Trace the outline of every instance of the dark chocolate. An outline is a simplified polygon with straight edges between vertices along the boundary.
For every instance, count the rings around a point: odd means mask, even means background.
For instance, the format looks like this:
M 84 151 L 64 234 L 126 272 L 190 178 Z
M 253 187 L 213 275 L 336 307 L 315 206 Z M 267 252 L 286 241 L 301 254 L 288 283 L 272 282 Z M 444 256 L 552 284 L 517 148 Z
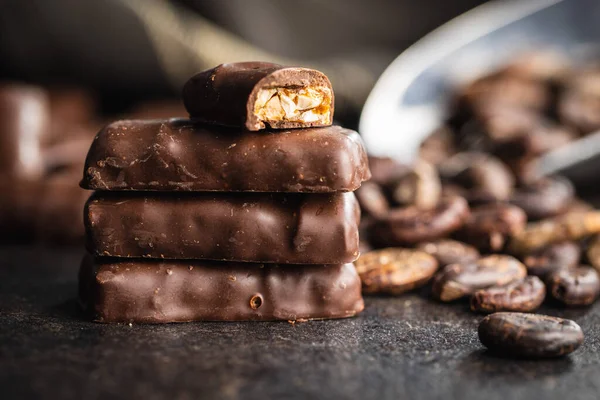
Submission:
M 92 254 L 104 256 L 164 258 L 169 259 L 205 259 L 256 262 L 305 264 L 334 264 L 354 261 L 359 255 L 358 225 L 360 218 L 359 206 L 353 193 L 319 194 L 284 194 L 174 193 L 153 193 L 151 197 L 140 193 L 97 192 L 87 203 L 84 215 L 89 249 Z
M 183 119 L 145 121 L 137 120 L 116 122 L 105 127 L 95 138 L 87 157 L 82 186 L 87 189 L 102 190 L 211 191 L 303 192 L 355 191 L 370 175 L 366 153 L 359 135 L 355 132 L 338 126 L 282 131 L 276 133 L 257 133 L 241 130 L 218 129 Z
M 237 263 L 221 263 L 205 261 L 117 260 L 95 259 L 87 254 L 82 263 L 79 277 L 80 283 L 79 291 L 82 302 L 98 322 L 116 322 L 157 323 L 201 321 L 280 320 L 292 321 L 310 319 L 343 318 L 353 316 L 362 311 L 364 307 L 361 291 L 361 283 L 353 264 L 331 265 L 289 265 Z
M 264 62 L 244 62 L 242 63 L 223 64 L 197 74 L 188 80 L 183 89 L 183 102 L 191 117 L 210 124 L 242 128 L 255 131 L 270 127 L 276 129 L 282 129 L 332 125 L 334 111 L 333 92 L 328 78 L 321 72 L 305 68 L 290 67 Z M 310 88 L 323 88 L 323 102 L 300 102 L 292 97 L 280 98 L 286 95 L 281 92 L 273 93 L 276 89 L 305 91 Z M 260 109 L 265 110 L 265 102 L 270 114 L 260 116 Z M 310 112 L 306 121 L 300 121 L 303 112 Z M 274 103 L 268 104 L 272 99 Z

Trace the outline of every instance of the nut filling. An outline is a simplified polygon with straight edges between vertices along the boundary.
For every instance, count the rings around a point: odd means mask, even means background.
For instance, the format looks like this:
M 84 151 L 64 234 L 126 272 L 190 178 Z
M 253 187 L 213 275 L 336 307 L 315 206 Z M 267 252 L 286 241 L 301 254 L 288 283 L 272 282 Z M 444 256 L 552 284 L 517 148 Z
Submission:
M 314 87 L 294 87 L 261 89 L 257 94 L 254 106 L 254 115 L 261 121 L 269 125 L 274 122 L 285 121 L 303 123 L 317 123 L 326 125 L 330 123 L 330 117 L 332 98 L 332 94 L 330 88 L 322 86 L 316 86 Z

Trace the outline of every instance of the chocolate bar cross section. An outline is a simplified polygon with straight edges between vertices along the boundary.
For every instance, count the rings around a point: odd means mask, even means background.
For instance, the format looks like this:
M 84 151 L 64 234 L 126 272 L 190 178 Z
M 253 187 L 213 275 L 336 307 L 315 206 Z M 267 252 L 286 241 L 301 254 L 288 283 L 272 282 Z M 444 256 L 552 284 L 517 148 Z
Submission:
M 318 126 L 328 126 L 332 124 L 334 108 L 334 96 L 330 81 L 322 72 L 306 68 L 289 67 L 263 62 L 244 62 L 242 63 L 223 64 L 197 74 L 188 80 L 183 89 L 183 102 L 191 117 L 200 121 L 216 125 L 244 128 L 251 131 L 257 131 L 269 127 L 273 129 L 304 128 Z

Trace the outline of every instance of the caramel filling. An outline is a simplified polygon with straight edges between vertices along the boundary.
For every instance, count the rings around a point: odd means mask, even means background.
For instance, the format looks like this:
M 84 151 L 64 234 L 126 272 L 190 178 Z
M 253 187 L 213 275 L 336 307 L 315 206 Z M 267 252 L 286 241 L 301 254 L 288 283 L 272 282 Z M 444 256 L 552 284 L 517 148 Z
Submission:
M 284 121 L 303 123 L 317 123 L 326 125 L 330 123 L 330 113 L 332 98 L 331 91 L 328 87 L 317 86 L 311 87 L 275 88 L 262 89 L 258 92 L 254 106 L 254 115 L 261 121 L 269 125 L 273 123 Z

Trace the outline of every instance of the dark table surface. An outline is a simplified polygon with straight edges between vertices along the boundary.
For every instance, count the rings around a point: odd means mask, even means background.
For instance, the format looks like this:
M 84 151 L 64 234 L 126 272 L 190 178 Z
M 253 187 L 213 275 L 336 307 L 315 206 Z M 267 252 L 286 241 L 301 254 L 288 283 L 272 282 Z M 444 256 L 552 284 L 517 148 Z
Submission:
M 24 247 L 0 249 L 0 399 L 95 399 L 99 398 L 124 399 L 197 399 L 201 398 L 248 399 L 301 398 L 322 399 L 483 399 L 487 400 L 542 399 L 600 399 L 600 303 L 593 308 L 565 310 L 547 305 L 542 312 L 574 319 L 581 325 L 586 335 L 585 344 L 571 356 L 557 360 L 537 361 L 501 359 L 487 354 L 477 339 L 476 328 L 481 316 L 470 313 L 464 303 L 449 305 L 437 304 L 427 299 L 426 293 L 417 293 L 397 298 L 367 298 L 365 312 L 353 319 L 302 323 L 198 323 L 159 325 L 103 325 L 90 322 L 80 313 L 75 299 L 77 269 L 82 252 L 78 250 L 52 250 Z

